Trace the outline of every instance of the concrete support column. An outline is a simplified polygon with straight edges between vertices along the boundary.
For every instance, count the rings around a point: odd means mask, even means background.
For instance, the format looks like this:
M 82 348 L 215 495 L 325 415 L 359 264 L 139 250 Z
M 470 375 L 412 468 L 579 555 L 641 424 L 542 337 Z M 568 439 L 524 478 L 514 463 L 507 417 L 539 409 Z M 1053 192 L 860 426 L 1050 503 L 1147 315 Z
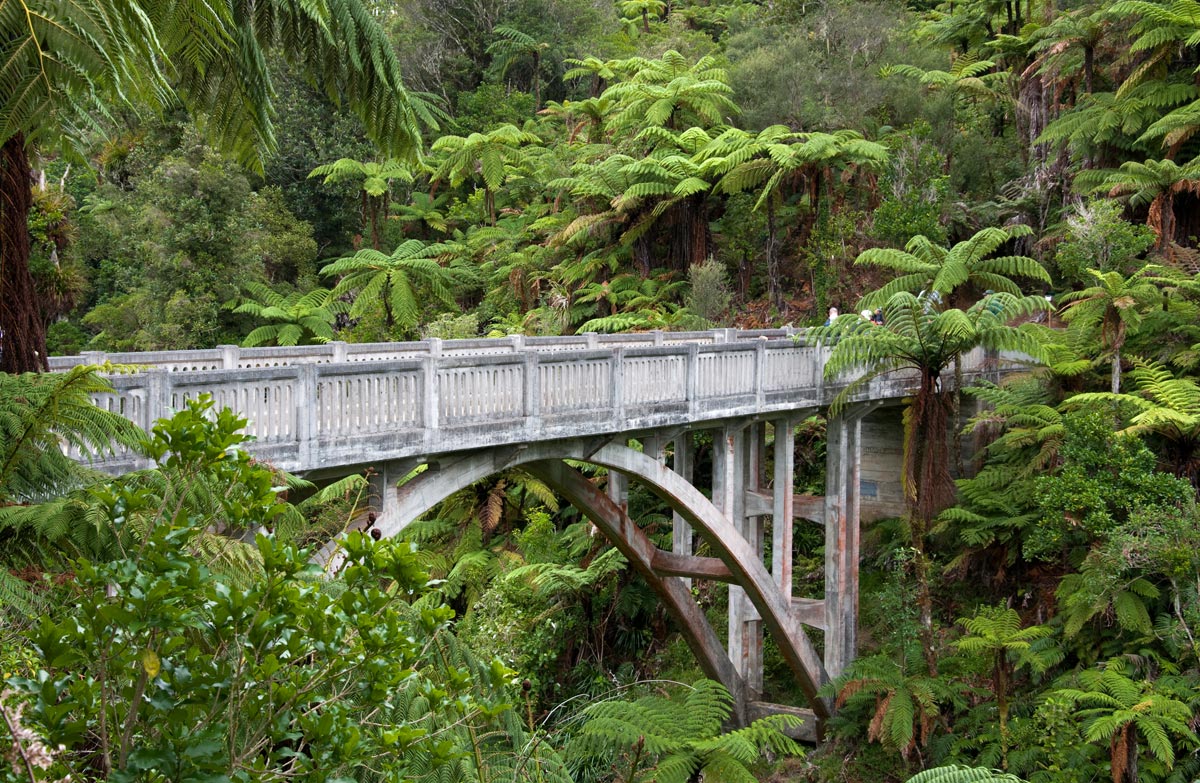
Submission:
M 713 481 L 713 502 L 724 517 L 729 520 L 737 532 L 761 555 L 761 538 L 755 525 L 751 524 L 746 515 L 746 496 L 751 477 L 751 451 L 758 446 L 751 441 L 746 427 L 728 426 L 718 431 L 714 440 Z M 762 650 L 761 619 L 740 586 L 731 584 L 728 589 L 728 650 L 730 659 L 745 681 L 749 698 L 756 699 L 760 695 L 762 686 Z
M 859 577 L 861 438 L 861 415 L 846 412 L 830 420 L 827 425 L 827 463 L 825 565 L 825 618 L 826 622 L 824 663 L 830 678 L 839 676 L 856 655 Z
M 650 457 L 660 464 L 665 464 L 665 452 L 667 441 L 662 437 L 655 434 L 641 437 L 642 449 L 643 453 Z
M 606 493 L 609 499 L 624 513 L 628 513 L 628 500 L 629 480 L 625 475 L 610 469 L 607 474 Z
M 411 462 L 388 461 L 379 465 L 376 474 L 370 478 L 370 493 L 376 500 L 377 515 L 376 526 L 389 530 L 386 521 L 399 515 L 400 501 L 397 484 L 412 468 Z
M 792 595 L 793 569 L 794 490 L 793 486 L 794 468 L 795 421 L 788 418 L 773 421 L 774 437 L 773 510 L 772 529 L 772 557 L 771 572 L 784 597 L 790 601 Z
M 763 686 L 763 626 L 761 615 L 743 593 L 742 630 L 745 666 L 743 673 L 749 691 L 757 697 L 761 697 Z M 761 493 L 765 487 L 766 443 L 766 425 L 760 421 L 750 425 L 745 431 L 746 463 L 745 487 L 747 492 Z M 764 547 L 765 516 L 750 513 L 744 502 L 741 532 L 751 546 L 759 562 L 763 563 Z
M 673 443 L 674 454 L 672 471 L 691 484 L 693 476 L 694 452 L 693 437 L 691 431 L 685 431 L 675 436 Z M 672 515 L 672 552 L 689 556 L 694 555 L 693 529 L 691 525 L 675 510 Z M 684 578 L 685 586 L 690 590 L 692 582 L 690 578 Z

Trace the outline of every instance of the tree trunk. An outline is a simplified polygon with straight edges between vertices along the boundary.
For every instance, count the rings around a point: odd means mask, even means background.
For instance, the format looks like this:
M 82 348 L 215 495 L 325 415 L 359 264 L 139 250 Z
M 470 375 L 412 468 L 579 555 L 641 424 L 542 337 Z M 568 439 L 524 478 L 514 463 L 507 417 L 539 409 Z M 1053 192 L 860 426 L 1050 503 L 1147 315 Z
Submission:
M 995 675 L 995 687 L 999 720 L 999 725 L 1001 748 L 1001 763 L 1004 770 L 1008 770 L 1009 735 L 1008 726 L 1009 704 L 1008 694 L 1009 684 L 1009 666 L 1006 656 L 1006 651 L 1002 648 L 996 652 Z
M 915 554 L 915 574 L 917 581 L 917 599 L 923 652 L 931 675 L 937 674 L 937 654 L 932 625 L 932 599 L 930 581 L 931 564 L 926 553 L 926 538 L 933 519 L 954 500 L 955 486 L 949 472 L 948 427 L 952 411 L 948 396 L 938 389 L 940 368 L 922 368 L 920 389 L 905 413 L 904 474 L 905 493 L 909 508 L 911 544 Z
M 766 252 L 767 258 L 768 290 L 770 303 L 778 309 L 782 304 L 781 287 L 779 277 L 779 271 L 774 202 L 772 198 L 767 199 L 767 221 L 768 235 Z
M 532 87 L 534 102 L 534 112 L 535 116 L 541 107 L 540 90 L 540 51 L 535 50 L 533 53 L 533 64 Z
M 0 148 L 0 371 L 12 373 L 48 371 L 45 328 L 40 315 L 34 282 L 29 267 L 31 241 L 28 229 L 28 217 L 32 206 L 31 169 L 23 135 L 17 133 Z

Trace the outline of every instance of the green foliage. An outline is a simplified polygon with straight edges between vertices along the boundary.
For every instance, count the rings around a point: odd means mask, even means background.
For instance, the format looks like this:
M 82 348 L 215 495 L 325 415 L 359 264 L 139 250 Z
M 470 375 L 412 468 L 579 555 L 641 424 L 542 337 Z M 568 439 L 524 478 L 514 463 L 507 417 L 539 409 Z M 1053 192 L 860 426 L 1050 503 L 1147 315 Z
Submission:
M 842 676 L 834 680 L 828 689 L 836 694 L 837 704 L 851 710 L 865 711 L 867 716 L 867 741 L 880 743 L 907 758 L 919 747 L 928 745 L 945 708 L 957 698 L 955 688 L 945 679 L 919 671 L 918 659 L 899 663 L 888 655 L 862 656 L 852 662 Z
M 457 99 L 456 116 L 463 127 L 489 131 L 502 126 L 509 125 L 518 126 L 534 114 L 533 98 L 531 94 L 511 90 L 500 84 L 482 84 L 473 90 L 460 93 Z
M 96 367 L 78 366 L 66 372 L 52 375 L 10 375 L 0 373 L 0 468 L 0 504 L 7 505 L 47 499 L 95 477 L 80 462 L 64 453 L 64 447 L 83 455 L 105 456 L 119 447 L 133 448 L 140 443 L 143 434 L 124 417 L 93 405 L 92 396 L 112 393 L 112 386 L 99 375 Z
M 946 233 L 941 221 L 950 195 L 949 178 L 943 173 L 945 157 L 930 140 L 928 124 L 906 132 L 894 134 L 884 140 L 892 154 L 879 186 L 883 197 L 872 216 L 873 233 L 890 244 L 904 246 L 917 235 L 925 236 L 935 245 L 944 245 Z
M 1056 468 L 1060 460 L 1059 452 L 1065 432 L 1061 413 L 1050 404 L 1050 393 L 1038 378 L 1029 378 L 1000 387 L 985 383 L 965 390 L 968 394 L 981 400 L 987 406 L 969 422 L 964 432 L 990 439 L 984 463 L 975 476 L 957 480 L 959 503 L 940 514 L 935 532 L 948 532 L 960 550 L 947 565 L 947 573 L 966 568 L 973 558 L 980 557 L 989 550 L 1002 556 L 1006 566 L 1015 565 L 1022 553 L 1023 540 L 1042 518 L 1035 500 L 1034 482 L 1046 472 Z
M 476 314 L 468 312 L 457 315 L 446 313 L 424 325 L 422 332 L 423 338 L 456 339 L 469 339 L 479 336 L 479 320 Z
M 497 663 L 482 664 L 447 633 L 452 612 L 421 595 L 427 580 L 411 547 L 351 532 L 340 540 L 347 559 L 335 579 L 329 579 L 276 526 L 288 513 L 274 484 L 275 474 L 236 450 L 243 421 L 226 410 L 209 417 L 210 401 L 200 401 L 157 425 L 146 450 L 159 462 L 160 478 L 137 473 L 92 489 L 111 537 L 121 543 L 111 559 L 72 559 L 71 601 L 44 613 L 27 638 L 36 675 L 9 678 L 6 703 L 34 719 L 49 748 L 52 775 L 88 774 L 121 781 L 168 773 L 180 780 L 326 779 L 369 771 L 381 779 L 566 781 L 561 762 L 541 738 L 525 733 L 504 692 L 514 673 Z M 235 575 L 220 565 L 225 553 L 211 541 L 217 533 L 253 553 L 254 573 Z M 345 481 L 313 497 L 322 502 L 345 490 Z
M 801 748 L 781 732 L 796 722 L 783 715 L 761 719 L 743 729 L 720 734 L 722 725 L 730 714 L 731 697 L 718 683 L 701 679 L 674 697 L 647 696 L 632 702 L 616 700 L 595 704 L 584 710 L 585 723 L 567 747 L 567 760 L 579 764 L 595 760 L 613 762 L 615 780 L 683 783 L 700 774 L 704 779 L 726 783 L 750 783 L 756 779 L 750 769 L 764 751 L 785 755 L 801 755 Z
M 724 265 L 713 258 L 702 264 L 693 265 L 688 271 L 690 290 L 685 300 L 687 308 L 707 322 L 718 324 L 722 323 L 728 313 L 732 297 L 729 287 L 728 274 Z
M 1009 229 L 993 228 L 982 229 L 968 240 L 956 244 L 948 250 L 921 235 L 914 236 L 902 251 L 887 248 L 871 249 L 861 253 L 854 263 L 884 267 L 898 273 L 889 283 L 864 298 L 861 305 L 872 309 L 882 305 L 897 291 L 934 292 L 948 299 L 961 299 L 965 288 L 977 297 L 984 289 L 1019 296 L 1022 289 L 1012 278 L 1021 277 L 1046 283 L 1050 281 L 1049 275 L 1036 260 L 1023 256 L 994 256 L 996 252 L 1015 238 L 1029 235 L 1031 231 L 1025 226 L 1015 226 Z
M 1064 280 L 1087 284 L 1091 279 L 1086 270 L 1094 269 L 1102 273 L 1114 272 L 1129 275 L 1145 264 L 1138 259 L 1154 244 L 1153 233 L 1147 228 L 1133 225 L 1123 219 L 1121 207 L 1111 201 L 1097 200 L 1076 205 L 1072 214 L 1067 217 L 1067 238 L 1056 247 L 1055 263 Z
M 1111 362 L 1111 391 L 1115 394 L 1120 391 L 1121 371 L 1121 352 L 1130 330 L 1136 330 L 1149 310 L 1162 303 L 1165 269 L 1156 265 L 1148 265 L 1127 276 L 1117 271 L 1102 272 L 1089 268 L 1086 272 L 1092 279 L 1092 285 L 1080 290 L 1070 292 L 1059 299 L 1066 304 L 1062 317 L 1070 324 L 1069 340 L 1074 336 L 1077 344 L 1084 339 L 1096 338 L 1104 352 L 1109 354 Z
M 1021 778 L 998 770 L 951 765 L 950 766 L 931 768 L 909 778 L 907 783 L 1025 783 Z
M 1090 551 L 1076 574 L 1070 574 L 1063 579 L 1058 590 L 1065 635 L 1080 636 L 1079 643 L 1087 644 L 1088 635 L 1080 634 L 1086 627 L 1094 633 L 1095 620 L 1114 623 L 1116 628 L 1107 634 L 1110 645 L 1123 643 L 1127 649 L 1153 636 L 1162 644 L 1166 654 L 1183 665 L 1200 655 L 1192 629 L 1198 621 L 1193 595 L 1197 589 L 1194 578 L 1200 567 L 1196 560 L 1194 547 L 1198 534 L 1196 510 L 1175 511 L 1151 508 L 1138 508 L 1129 521 L 1110 532 L 1106 539 Z
M 609 87 L 601 96 L 612 100 L 619 106 L 610 123 L 614 128 L 664 127 L 678 129 L 694 126 L 709 126 L 721 124 L 726 116 L 737 114 L 739 110 L 730 97 L 732 90 L 728 85 L 727 73 L 713 57 L 703 57 L 693 62 L 677 51 L 668 50 L 658 59 L 653 60 L 637 57 L 615 64 L 614 70 L 627 77 Z
M 798 129 L 848 128 L 869 134 L 882 123 L 897 126 L 909 123 L 923 110 L 920 87 L 903 82 L 881 78 L 879 68 L 889 62 L 935 63 L 925 46 L 904 34 L 904 8 L 847 2 L 815 4 L 789 1 L 769 8 L 761 19 L 749 14 L 730 15 L 725 51 L 730 63 L 730 81 L 738 104 L 743 108 L 744 128 L 753 129 L 782 124 Z M 804 80 L 789 78 L 794 73 L 805 73 Z
M 1005 657 L 1017 668 L 1028 666 L 1037 673 L 1043 673 L 1052 662 L 1057 662 L 1053 655 L 1047 656 L 1034 649 L 1033 643 L 1050 635 L 1051 629 L 1045 626 L 1032 626 L 1023 628 L 1019 616 L 1015 610 L 1005 607 L 983 607 L 973 617 L 960 619 L 960 623 L 969 634 L 955 641 L 955 645 L 960 651 L 971 654 L 992 654 Z
M 1122 779 L 1138 766 L 1139 740 L 1144 742 L 1151 755 L 1169 771 L 1176 760 L 1176 746 L 1172 739 L 1179 743 L 1180 749 L 1193 749 L 1200 743 L 1190 726 L 1193 715 L 1189 705 L 1161 692 L 1151 680 L 1134 680 L 1129 669 L 1120 661 L 1111 661 L 1100 669 L 1090 669 L 1078 675 L 1079 688 L 1059 688 L 1054 694 L 1077 708 L 1076 719 L 1085 722 L 1085 737 L 1090 742 L 1108 742 L 1111 749 L 1111 763 L 1114 780 Z
M 426 292 L 448 307 L 453 305 L 453 287 L 456 281 L 453 271 L 439 264 L 438 259 L 443 250 L 441 245 L 411 239 L 403 242 L 389 255 L 370 248 L 359 250 L 355 255 L 338 259 L 322 268 L 321 275 L 340 278 L 330 294 L 331 300 L 349 294 L 354 298 L 348 314 L 352 317 L 360 317 L 382 305 L 386 326 L 408 329 L 416 325 L 421 318 L 423 297 L 420 292 Z
M 193 131 L 185 130 L 181 151 L 166 156 L 141 177 L 131 192 L 105 188 L 88 202 L 83 223 L 89 233 L 83 249 L 88 263 L 96 269 L 98 306 L 83 318 L 84 325 L 100 331 L 92 346 L 111 350 L 185 348 L 240 342 L 244 319 L 223 307 L 250 286 L 281 278 L 290 281 L 310 277 L 316 250 L 311 227 L 291 216 L 274 188 L 252 193 L 248 178 L 227 159 L 201 144 Z
M 387 769 L 404 763 L 392 751 L 396 743 L 419 743 L 421 734 L 396 725 L 367 726 L 355 701 L 386 705 L 412 674 L 419 652 L 412 633 L 433 634 L 447 617 L 432 610 L 415 622 L 396 606 L 423 583 L 411 552 L 354 536 L 345 541 L 349 566 L 343 571 L 344 590 L 313 582 L 305 554 L 263 536 L 258 541 L 266 578 L 239 589 L 213 576 L 189 551 L 197 529 L 164 522 L 151 531 L 134 560 L 122 559 L 109 563 L 75 561 L 79 603 L 60 622 L 47 617 L 32 635 L 43 668 L 35 678 L 13 680 L 52 744 L 66 746 L 58 760 L 64 770 L 93 770 L 113 779 L 136 779 L 157 769 L 182 780 L 262 776 L 287 768 L 302 776 L 322 776 L 367 763 Z
M 1063 466 L 1056 474 L 1039 478 L 1033 486 L 1043 522 L 1026 539 L 1025 551 L 1028 556 L 1044 558 L 1065 554 L 1075 547 L 1086 546 L 1105 537 L 1128 519 L 1136 509 L 1157 508 L 1166 510 L 1190 503 L 1194 495 L 1190 483 L 1156 471 L 1154 454 L 1136 438 L 1114 434 L 1111 417 L 1099 411 L 1070 413 L 1064 418 L 1065 436 L 1061 450 Z
M 250 347 L 268 344 L 284 346 L 317 344 L 329 342 L 336 336 L 334 328 L 337 313 L 345 310 L 343 303 L 331 296 L 331 291 L 317 288 L 307 293 L 295 292 L 284 296 L 261 284 L 253 283 L 247 285 L 247 290 L 255 299 L 241 303 L 233 312 L 246 313 L 261 319 L 275 322 L 255 328 L 242 343 Z
M 854 390 L 883 373 L 902 368 L 917 370 L 925 375 L 937 375 L 957 357 L 977 346 L 993 349 L 1022 351 L 1035 358 L 1044 355 L 1044 351 L 1027 325 L 1016 327 L 1008 325 L 1015 318 L 1044 310 L 1047 304 L 1041 296 L 1017 296 L 1005 293 L 990 294 L 964 310 L 939 308 L 930 295 L 915 295 L 901 289 L 883 302 L 885 323 L 882 327 L 860 318 L 837 319 L 833 325 L 814 330 L 817 339 L 833 343 L 833 350 L 825 367 L 826 378 L 835 378 L 844 373 L 854 373 L 846 390 L 840 393 L 835 407 L 840 406 Z M 863 301 L 877 301 L 873 295 Z

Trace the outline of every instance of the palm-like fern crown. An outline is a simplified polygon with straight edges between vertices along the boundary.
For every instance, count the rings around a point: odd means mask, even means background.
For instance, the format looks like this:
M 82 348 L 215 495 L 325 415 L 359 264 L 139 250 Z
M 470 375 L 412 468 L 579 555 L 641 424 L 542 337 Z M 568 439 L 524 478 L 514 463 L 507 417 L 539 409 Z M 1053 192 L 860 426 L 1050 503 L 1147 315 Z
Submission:
M 884 67 L 881 71 L 882 76 L 899 75 L 918 80 L 921 84 L 931 89 L 960 91 L 980 97 L 994 98 L 1000 96 L 996 86 L 1009 76 L 1006 72 L 991 72 L 996 65 L 993 61 L 979 59 L 970 53 L 956 57 L 949 71 L 939 70 L 926 70 L 910 65 L 896 65 Z
M 699 680 L 677 698 L 649 696 L 633 701 L 612 701 L 599 703 L 585 710 L 586 723 L 567 748 L 568 758 L 577 762 L 595 759 L 610 761 L 615 754 L 624 754 L 627 763 L 637 766 L 628 771 L 628 779 L 661 783 L 685 783 L 699 775 L 715 783 L 751 783 L 756 780 L 747 767 L 753 764 L 764 749 L 783 754 L 800 755 L 800 748 L 782 733 L 783 728 L 796 724 L 796 719 L 784 716 L 762 719 L 741 730 L 720 734 L 721 727 L 730 714 L 732 699 L 722 685 L 708 680 Z
M 361 249 L 355 255 L 336 260 L 322 268 L 321 275 L 342 277 L 329 295 L 332 300 L 351 292 L 355 297 L 350 309 L 351 316 L 359 317 L 371 311 L 379 302 L 384 301 L 390 312 L 401 325 L 413 325 L 419 320 L 420 309 L 416 286 L 423 285 L 436 297 L 448 306 L 452 303 L 457 277 L 453 270 L 443 267 L 438 260 L 446 251 L 442 244 L 410 239 L 403 242 L 389 255 L 370 248 Z
M 1071 327 L 1089 331 L 1099 327 L 1105 331 L 1106 341 L 1111 338 L 1110 332 L 1121 322 L 1136 326 L 1146 308 L 1150 307 L 1161 301 L 1162 292 L 1159 286 L 1160 275 L 1165 270 L 1154 265 L 1149 265 L 1128 277 L 1117 271 L 1085 270 L 1093 278 L 1094 284 L 1083 289 L 1065 294 L 1059 300 L 1066 305 L 1062 315 Z
M 1095 189 L 1107 192 L 1110 197 L 1128 196 L 1130 203 L 1136 206 L 1146 206 L 1164 194 L 1183 192 L 1200 192 L 1200 162 L 1194 161 L 1181 165 L 1171 160 L 1146 160 L 1145 162 L 1127 161 L 1115 172 L 1108 172 Z M 1168 131 L 1157 125 L 1146 132 L 1148 136 L 1156 126 L 1165 135 Z
M 1044 283 L 1050 283 L 1050 276 L 1043 266 L 1031 257 L 1012 255 L 995 256 L 996 251 L 1015 238 L 1029 236 L 1032 232 L 1028 226 L 1019 225 L 1006 228 L 987 228 L 947 250 L 921 235 L 914 236 L 903 251 L 890 248 L 869 249 L 858 256 L 855 263 L 883 267 L 897 272 L 898 276 L 881 288 L 864 297 L 860 306 L 870 308 L 879 307 L 898 291 L 932 291 L 947 298 L 962 286 L 969 285 L 980 291 L 989 290 L 1020 296 L 1021 288 L 1013 278 L 1025 278 Z
M 925 770 L 908 779 L 907 783 L 1025 783 L 1022 779 L 1014 775 L 997 770 L 956 765 L 951 765 Z
M 626 78 L 610 86 L 601 97 L 612 99 L 620 108 L 610 122 L 615 127 L 713 125 L 722 124 L 725 117 L 739 113 L 739 109 L 729 96 L 732 92 L 726 71 L 718 67 L 714 58 L 707 56 L 692 64 L 680 53 L 670 50 L 657 61 L 636 57 L 613 64 L 615 70 Z
M 876 168 L 888 160 L 888 152 L 883 145 L 865 140 L 859 133 L 843 129 L 832 133 L 798 133 L 778 124 L 763 130 L 754 138 L 741 131 L 722 134 L 700 156 L 709 171 L 723 175 L 717 186 L 719 190 L 730 193 L 761 187 L 761 194 L 754 208 L 759 209 L 769 200 L 778 198 L 786 183 L 795 180 L 807 170 L 825 167 L 855 167 Z
M 85 455 L 103 455 L 118 446 L 138 447 L 144 434 L 125 417 L 96 406 L 92 397 L 112 393 L 112 386 L 96 373 L 96 367 L 80 366 L 60 374 L 0 375 L 0 504 L 41 500 L 63 492 L 75 485 L 89 473 L 76 461 L 63 453 L 64 446 L 75 449 Z
M 566 58 L 564 62 L 574 67 L 567 70 L 562 77 L 564 81 L 586 78 L 597 78 L 603 80 L 611 80 L 617 74 L 615 61 L 605 61 L 593 56 L 589 56 L 582 59 Z
M 1111 93 L 1095 93 L 1083 96 L 1074 109 L 1053 120 L 1038 139 L 1037 143 L 1067 141 L 1076 158 L 1106 145 L 1147 154 L 1151 152 L 1139 138 L 1152 125 L 1163 119 L 1162 109 L 1190 103 L 1200 97 L 1200 89 L 1189 79 L 1172 78 L 1145 82 L 1119 95 Z M 1079 186 L 1096 186 L 1111 172 L 1087 170 L 1080 172 Z
M 540 143 L 540 138 L 511 124 L 504 124 L 485 133 L 472 133 L 466 137 L 450 135 L 440 137 L 432 146 L 433 151 L 444 156 L 433 172 L 433 180 L 448 180 L 453 188 L 474 176 L 478 171 L 487 188 L 495 190 L 501 186 L 508 175 L 508 169 L 521 163 L 521 146 Z
M 897 750 L 907 757 L 919 742 L 927 742 L 944 704 L 952 700 L 954 690 L 946 680 L 920 673 L 923 667 L 913 659 L 920 653 L 912 644 L 905 654 L 905 667 L 888 655 L 865 656 L 852 662 L 843 675 L 826 686 L 823 692 L 836 694 L 838 705 L 866 704 L 872 711 L 868 726 L 868 739 Z
M 1045 357 L 1045 350 L 1032 325 L 1009 326 L 1011 320 L 1047 310 L 1049 304 L 1040 296 L 1021 297 L 1006 293 L 990 294 L 967 309 L 939 309 L 938 301 L 929 295 L 917 295 L 901 290 L 884 302 L 885 325 L 881 326 L 854 316 L 841 317 L 830 326 L 813 329 L 813 336 L 818 342 L 832 344 L 832 350 L 825 366 L 825 378 L 832 380 L 845 374 L 854 376 L 834 401 L 834 410 L 840 409 L 854 392 L 875 377 L 898 369 L 909 369 L 934 376 L 946 369 L 955 358 L 976 347 L 1022 352 L 1036 361 Z
M 1113 660 L 1100 669 L 1091 669 L 1078 674 L 1079 688 L 1062 688 L 1054 694 L 1083 709 L 1077 715 L 1087 721 L 1085 736 L 1089 741 L 1110 740 L 1118 733 L 1132 726 L 1144 738 L 1151 753 L 1169 769 L 1175 761 L 1175 749 L 1170 739 L 1171 735 L 1182 737 L 1194 744 L 1200 742 L 1190 725 L 1193 718 L 1192 709 L 1185 703 L 1158 691 L 1153 681 L 1132 679 L 1127 666 L 1119 660 Z
M 234 313 L 245 313 L 270 322 L 251 331 L 242 343 L 248 347 L 271 344 L 283 346 L 326 343 L 335 338 L 334 324 L 337 314 L 347 309 L 342 301 L 331 296 L 332 292 L 327 289 L 318 288 L 308 292 L 296 291 L 286 295 L 281 294 L 260 283 L 250 282 L 245 288 L 255 299 L 244 302 L 234 309 Z
M 502 78 L 513 65 L 523 56 L 538 54 L 549 47 L 549 44 L 538 41 L 526 33 L 513 27 L 498 24 L 492 31 L 497 38 L 487 46 L 486 52 L 493 57 L 493 67 Z
M 984 606 L 971 618 L 963 618 L 958 621 L 969 634 L 955 641 L 955 646 L 963 652 L 982 655 L 1003 655 L 1018 668 L 1027 667 L 1040 675 L 1052 665 L 1061 661 L 1062 656 L 1055 647 L 1035 648 L 1035 643 L 1052 635 L 1052 628 L 1042 625 L 1023 627 L 1019 615 L 1010 607 Z
M 325 184 L 346 181 L 357 181 L 364 192 L 373 197 L 381 196 L 388 191 L 391 181 L 397 179 L 409 183 L 413 182 L 414 174 L 412 166 L 405 162 L 393 160 L 363 162 L 348 158 L 342 158 L 334 162 L 316 167 L 310 172 L 309 177 L 323 176 Z

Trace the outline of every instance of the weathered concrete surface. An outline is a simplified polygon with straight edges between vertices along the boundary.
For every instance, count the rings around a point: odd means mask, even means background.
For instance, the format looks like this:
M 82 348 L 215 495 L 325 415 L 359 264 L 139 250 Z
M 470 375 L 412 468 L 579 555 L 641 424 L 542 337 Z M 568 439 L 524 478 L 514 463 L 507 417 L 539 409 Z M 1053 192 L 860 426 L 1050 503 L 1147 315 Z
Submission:
M 216 349 L 209 351 L 54 358 L 54 367 L 89 359 L 138 364 L 146 369 L 110 377 L 116 392 L 97 401 L 146 428 L 204 392 L 249 419 L 250 452 L 286 470 L 303 473 L 342 472 L 354 467 L 482 448 L 568 438 L 716 427 L 721 424 L 782 419 L 827 406 L 845 385 L 822 377 L 827 349 L 809 346 L 783 331 L 749 333 L 719 330 L 689 335 L 651 335 L 634 343 L 594 337 L 512 340 L 428 341 L 387 346 L 328 346 L 299 349 Z M 897 400 L 914 391 L 908 375 L 894 375 L 873 380 L 855 396 L 862 400 Z M 94 463 L 112 473 L 142 466 L 129 454 L 118 454 Z M 982 351 L 963 362 L 967 379 L 985 370 Z M 675 467 L 685 476 L 690 467 L 682 462 Z

